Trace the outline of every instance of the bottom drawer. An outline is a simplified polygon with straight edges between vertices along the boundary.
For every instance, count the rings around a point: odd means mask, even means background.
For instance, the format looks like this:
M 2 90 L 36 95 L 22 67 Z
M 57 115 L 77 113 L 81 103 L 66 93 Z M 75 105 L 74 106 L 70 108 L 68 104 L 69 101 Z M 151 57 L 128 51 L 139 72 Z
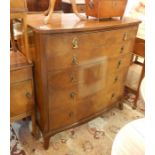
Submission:
M 115 103 L 120 101 L 124 94 L 124 86 L 122 85 L 117 86 L 119 87 L 115 87 L 108 91 L 108 97 L 109 103 L 107 107 L 112 105 L 115 104 Z
M 88 96 L 84 98 L 78 98 L 76 105 L 76 110 L 75 114 L 76 118 L 77 121 L 81 120 L 92 115 L 94 115 L 99 112 L 103 110 L 107 107 L 108 103 L 109 103 L 108 96 L 106 89 L 103 89 L 97 92 L 92 95 Z
M 21 82 L 13 84 L 11 84 L 10 93 L 10 112 L 11 117 L 17 117 L 18 115 L 22 115 L 22 114 L 31 112 L 33 107 L 33 101 L 32 84 L 32 80 L 28 80 L 28 81 Z

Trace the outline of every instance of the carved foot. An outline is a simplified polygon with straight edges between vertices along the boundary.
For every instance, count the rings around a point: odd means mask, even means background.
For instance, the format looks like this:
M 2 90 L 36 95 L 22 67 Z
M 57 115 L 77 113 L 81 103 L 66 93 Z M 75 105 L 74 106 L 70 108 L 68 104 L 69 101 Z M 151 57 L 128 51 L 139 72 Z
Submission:
M 119 109 L 122 110 L 123 110 L 123 102 L 120 102 L 118 105 Z
M 49 147 L 49 145 L 50 137 L 44 137 L 44 148 L 46 151 Z
M 36 126 L 35 132 L 34 129 L 31 133 L 33 137 L 37 140 L 40 138 L 40 132 L 38 128 Z

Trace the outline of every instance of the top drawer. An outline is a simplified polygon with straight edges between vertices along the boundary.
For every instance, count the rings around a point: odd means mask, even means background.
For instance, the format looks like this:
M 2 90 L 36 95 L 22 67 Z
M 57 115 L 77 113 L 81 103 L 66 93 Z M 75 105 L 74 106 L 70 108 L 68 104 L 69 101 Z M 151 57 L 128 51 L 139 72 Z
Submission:
M 121 53 L 114 50 L 115 49 L 119 51 L 120 51 L 124 44 L 130 44 L 131 39 L 132 40 L 132 44 L 135 38 L 137 30 L 137 26 L 132 26 L 134 27 L 129 27 L 120 29 L 105 31 L 82 33 L 59 34 L 49 35 L 46 36 L 45 45 L 46 57 L 47 55 L 48 70 L 56 69 L 60 69 L 70 67 L 72 66 L 71 63 L 73 56 L 77 56 L 79 60 L 86 61 L 84 60 L 89 60 L 93 58 L 97 58 L 101 56 L 111 56 L 111 54 L 115 54 L 119 55 Z M 130 45 L 127 45 L 126 52 L 129 52 L 131 48 L 130 49 Z

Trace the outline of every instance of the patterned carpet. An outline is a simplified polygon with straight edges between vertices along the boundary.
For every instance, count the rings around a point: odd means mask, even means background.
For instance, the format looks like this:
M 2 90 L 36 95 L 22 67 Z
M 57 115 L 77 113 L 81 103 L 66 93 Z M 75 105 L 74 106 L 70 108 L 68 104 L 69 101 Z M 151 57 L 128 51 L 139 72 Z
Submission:
M 57 134 L 50 139 L 50 145 L 48 150 L 43 150 L 43 140 L 41 136 L 37 142 L 32 136 L 30 132 L 31 130 L 31 121 L 29 120 L 23 121 L 19 121 L 15 123 L 11 124 L 11 155 L 68 155 L 111 155 L 111 150 L 112 144 L 116 134 L 124 125 L 133 120 L 144 117 L 144 107 L 142 108 L 139 106 L 138 110 L 132 110 L 131 106 L 130 106 L 133 101 L 134 97 L 132 94 L 128 94 L 124 101 L 124 110 L 120 110 L 116 108 L 114 108 L 109 111 L 105 113 L 101 116 L 94 119 L 89 122 L 75 128 L 73 128 Z M 139 105 L 143 105 L 142 100 L 139 100 Z

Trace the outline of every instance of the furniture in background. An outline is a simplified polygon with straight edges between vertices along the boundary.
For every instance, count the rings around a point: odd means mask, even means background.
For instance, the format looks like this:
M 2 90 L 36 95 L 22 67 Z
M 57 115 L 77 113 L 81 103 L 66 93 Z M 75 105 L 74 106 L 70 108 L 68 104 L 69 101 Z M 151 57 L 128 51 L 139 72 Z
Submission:
M 108 18 L 117 17 L 121 17 L 121 18 L 123 17 L 127 2 L 127 0 L 85 0 L 86 4 L 86 13 L 87 17 L 91 16 L 95 17 L 99 19 Z
M 133 57 L 131 64 L 131 66 L 133 65 L 137 65 L 141 66 L 142 69 L 141 69 L 139 78 L 138 82 L 137 87 L 136 89 L 131 87 L 131 86 L 128 85 L 130 84 L 126 84 L 127 91 L 130 91 L 136 95 L 134 102 L 133 108 L 134 110 L 137 106 L 137 102 L 139 97 L 139 91 L 142 79 L 144 78 L 145 72 L 145 40 L 143 38 L 137 37 L 135 41 L 135 43 L 133 53 L 134 54 Z M 141 59 L 143 60 L 138 60 L 140 59 L 139 57 L 143 58 Z
M 62 0 L 62 9 L 64 13 L 73 13 L 72 5 L 71 4 L 70 0 Z M 85 0 L 76 0 L 76 2 L 77 8 L 79 13 L 85 13 Z
M 36 134 L 35 116 L 34 99 L 34 89 L 33 80 L 32 65 L 28 49 L 28 38 L 27 33 L 26 14 L 26 10 L 27 12 L 26 5 L 26 1 L 22 0 L 11 0 L 10 3 L 10 30 L 11 40 L 10 61 L 10 116 L 11 122 L 24 118 L 28 116 L 31 116 L 32 122 L 32 132 L 35 136 Z M 21 38 L 21 47 L 20 52 L 15 41 L 14 34 L 14 29 L 13 25 L 16 21 L 16 20 L 21 22 L 22 26 L 21 31 L 22 31 Z
M 20 52 L 18 51 L 16 52 L 11 50 L 10 53 L 10 112 L 11 122 L 13 122 L 29 116 L 31 116 L 32 124 L 32 134 L 35 135 L 36 135 L 35 115 L 34 100 L 34 88 L 33 81 L 32 64 L 28 63 L 25 56 Z
M 27 2 L 28 11 L 34 12 L 43 11 L 47 10 L 49 6 L 49 0 L 26 0 Z M 61 7 L 61 0 L 56 0 L 56 2 L 54 10 L 62 10 Z
M 51 24 L 45 25 L 43 24 L 44 16 L 41 14 L 28 15 L 28 24 L 33 32 L 31 38 L 32 41 L 31 46 L 31 52 L 33 56 L 32 58 L 34 63 L 34 72 L 37 108 L 37 121 L 44 138 L 44 148 L 47 149 L 49 145 L 49 141 L 51 136 L 66 129 L 79 125 L 103 113 L 103 112 L 117 104 L 122 108 L 122 102 L 120 102 L 124 95 L 124 89 L 125 81 L 129 65 L 131 60 L 133 47 L 138 27 L 140 21 L 129 19 L 128 18 L 123 20 L 113 19 L 109 21 L 101 21 L 99 22 L 95 20 L 83 21 L 79 21 L 77 17 L 73 14 L 53 14 L 53 19 Z
M 14 34 L 13 25 L 16 20 L 20 21 L 22 26 L 21 31 L 22 31 L 21 40 L 21 50 L 24 55 L 29 63 L 31 63 L 31 59 L 29 51 L 28 43 L 27 26 L 27 12 L 26 1 L 24 0 L 10 0 L 10 28 L 11 42 L 12 46 L 13 44 L 14 51 L 17 51 L 17 47 L 15 47 L 16 45 L 14 37 Z

